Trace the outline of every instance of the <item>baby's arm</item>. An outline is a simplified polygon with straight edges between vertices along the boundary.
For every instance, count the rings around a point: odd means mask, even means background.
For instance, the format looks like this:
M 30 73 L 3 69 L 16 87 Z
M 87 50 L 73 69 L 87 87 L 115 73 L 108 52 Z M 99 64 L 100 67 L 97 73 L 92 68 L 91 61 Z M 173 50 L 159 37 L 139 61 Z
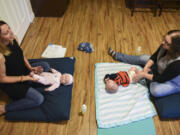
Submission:
M 49 87 L 44 90 L 46 91 L 52 91 L 59 87 L 60 85 L 60 83 L 55 83 L 53 84 Z
M 45 84 L 46 86 L 45 79 L 44 77 L 37 74 L 34 74 L 33 77 L 35 79 L 37 79 L 37 82 L 43 84 Z
M 62 74 L 58 71 L 52 68 L 51 67 L 51 71 L 56 77 L 60 78 Z
M 35 73 L 32 77 L 39 80 L 40 76 L 36 74 Z
M 54 73 L 61 73 L 56 70 L 52 68 L 51 67 L 51 72 Z

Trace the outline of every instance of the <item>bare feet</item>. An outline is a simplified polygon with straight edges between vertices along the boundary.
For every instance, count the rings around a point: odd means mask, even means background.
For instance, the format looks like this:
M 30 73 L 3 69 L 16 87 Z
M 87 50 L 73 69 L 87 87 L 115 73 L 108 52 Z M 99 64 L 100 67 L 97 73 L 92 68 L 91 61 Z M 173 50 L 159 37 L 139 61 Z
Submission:
M 2 105 L 1 103 L 0 108 L 0 115 L 2 115 L 6 113 L 5 109 L 5 105 Z

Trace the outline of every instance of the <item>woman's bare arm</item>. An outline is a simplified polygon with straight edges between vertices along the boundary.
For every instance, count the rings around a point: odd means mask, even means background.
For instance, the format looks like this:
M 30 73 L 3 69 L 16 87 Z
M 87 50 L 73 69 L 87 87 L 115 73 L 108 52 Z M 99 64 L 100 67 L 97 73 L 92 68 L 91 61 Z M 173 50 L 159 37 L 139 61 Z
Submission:
M 6 74 L 5 59 L 3 55 L 1 53 L 0 56 L 0 83 L 12 83 L 21 82 L 29 80 L 33 80 L 33 78 L 29 76 L 7 76 Z

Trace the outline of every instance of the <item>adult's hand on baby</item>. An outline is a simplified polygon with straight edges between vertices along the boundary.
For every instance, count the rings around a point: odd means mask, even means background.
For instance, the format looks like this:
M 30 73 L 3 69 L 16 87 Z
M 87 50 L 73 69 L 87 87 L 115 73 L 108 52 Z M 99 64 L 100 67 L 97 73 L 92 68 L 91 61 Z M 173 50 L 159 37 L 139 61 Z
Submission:
M 29 76 L 30 75 L 32 77 L 36 74 L 34 72 L 30 72 Z
M 33 80 L 31 81 L 38 82 L 39 78 L 33 77 L 32 76 Z
M 36 81 L 38 80 L 29 75 L 25 75 L 27 76 L 21 76 L 21 82 L 28 81 Z
M 36 66 L 38 67 L 32 67 L 31 70 L 33 72 L 36 74 L 39 74 L 43 72 L 43 68 L 40 66 Z
M 49 92 L 54 90 L 55 89 L 45 88 L 45 91 Z
M 140 71 L 142 72 L 139 72 L 132 77 L 133 82 L 137 82 L 143 78 L 144 76 L 144 71 Z
M 29 76 L 28 74 L 30 81 L 32 81 L 36 82 L 40 79 L 39 78 L 38 76 L 40 75 L 36 75 L 34 72 L 30 72 Z
M 146 67 L 142 70 L 146 73 L 148 73 L 152 70 L 150 68 Z

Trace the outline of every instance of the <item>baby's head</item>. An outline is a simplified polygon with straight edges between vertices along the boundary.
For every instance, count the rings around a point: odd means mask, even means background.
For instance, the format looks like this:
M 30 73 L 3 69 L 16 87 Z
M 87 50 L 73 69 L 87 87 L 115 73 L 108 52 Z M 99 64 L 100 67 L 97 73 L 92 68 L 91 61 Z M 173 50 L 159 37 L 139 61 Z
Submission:
M 108 79 L 105 80 L 106 85 L 106 89 L 109 93 L 113 93 L 117 92 L 118 88 L 118 84 L 112 80 Z
M 73 82 L 73 76 L 70 74 L 64 73 L 66 74 L 62 74 L 60 80 L 61 84 L 66 85 L 71 85 Z

